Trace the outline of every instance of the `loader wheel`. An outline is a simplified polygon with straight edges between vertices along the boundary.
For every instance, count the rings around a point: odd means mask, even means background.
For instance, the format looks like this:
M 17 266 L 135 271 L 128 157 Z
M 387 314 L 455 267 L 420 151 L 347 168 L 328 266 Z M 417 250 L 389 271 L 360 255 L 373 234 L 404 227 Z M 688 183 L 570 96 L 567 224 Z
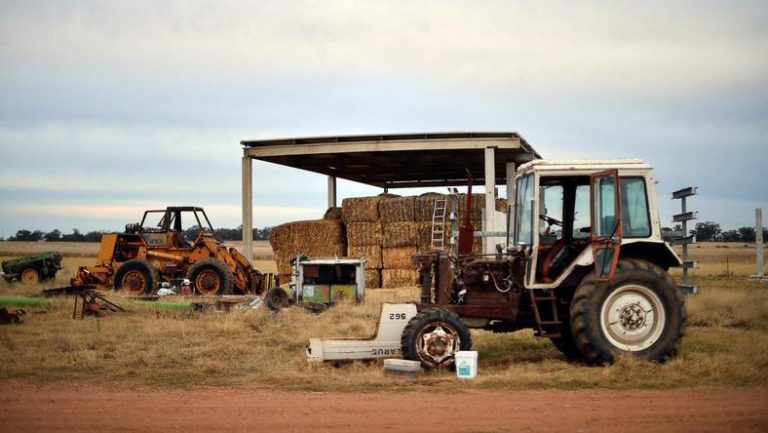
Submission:
M 146 261 L 138 259 L 127 260 L 116 272 L 114 279 L 114 290 L 123 290 L 133 295 L 151 294 L 159 280 L 159 276 L 157 270 Z
M 204 296 L 212 296 L 232 293 L 234 283 L 232 271 L 224 264 L 214 259 L 207 259 L 198 262 L 191 266 L 188 272 L 187 277 L 192 283 L 196 291 Z
M 271 310 L 277 312 L 284 308 L 288 307 L 290 303 L 288 294 L 285 290 L 279 287 L 274 287 L 268 290 L 266 295 L 265 302 L 266 306 Z
M 39 271 L 32 267 L 24 269 L 21 273 L 20 278 L 21 283 L 27 285 L 31 285 L 38 284 L 41 280 Z
M 662 268 L 643 260 L 625 259 L 619 262 L 614 279 L 609 282 L 599 282 L 587 277 L 576 291 L 571 308 L 571 325 L 575 342 L 589 364 L 600 365 L 612 363 L 618 355 L 629 354 L 639 359 L 664 362 L 677 354 L 685 328 L 686 312 L 682 295 L 672 279 Z
M 471 350 L 472 345 L 470 332 L 456 313 L 441 309 L 428 309 L 420 312 L 410 320 L 404 329 L 401 338 L 401 348 L 404 359 L 420 361 L 423 367 L 430 369 L 442 366 L 452 367 L 455 361 L 454 357 L 456 352 L 462 350 Z
M 561 337 L 557 338 L 549 338 L 553 344 L 565 357 L 567 361 L 579 361 L 584 358 L 579 348 L 575 342 L 570 328 L 570 324 L 564 322 L 564 323 L 560 325 L 560 329 Z

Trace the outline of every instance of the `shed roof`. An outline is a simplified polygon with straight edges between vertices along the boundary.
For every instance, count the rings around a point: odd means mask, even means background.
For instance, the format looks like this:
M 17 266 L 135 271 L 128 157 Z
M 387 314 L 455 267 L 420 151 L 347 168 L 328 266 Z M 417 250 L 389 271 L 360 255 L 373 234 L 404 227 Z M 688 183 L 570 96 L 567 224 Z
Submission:
M 524 163 L 542 157 L 516 132 L 459 132 L 455 133 L 426 133 L 317 137 L 264 140 L 241 140 L 245 156 L 260 160 L 385 188 L 445 186 L 463 185 L 466 181 L 465 169 L 470 169 L 477 182 L 484 182 L 484 148 L 495 147 L 495 175 L 497 184 L 504 183 L 506 172 L 506 162 Z

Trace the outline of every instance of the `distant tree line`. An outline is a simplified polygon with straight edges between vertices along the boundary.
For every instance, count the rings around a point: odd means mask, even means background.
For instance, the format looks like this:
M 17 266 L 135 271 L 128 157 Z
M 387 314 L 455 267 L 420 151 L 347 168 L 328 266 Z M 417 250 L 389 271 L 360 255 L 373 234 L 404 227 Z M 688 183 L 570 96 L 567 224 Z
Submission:
M 107 231 L 92 231 L 85 233 L 81 233 L 79 229 L 74 228 L 70 234 L 63 234 L 59 229 L 55 229 L 49 232 L 45 232 L 40 230 L 18 230 L 15 235 L 9 237 L 7 241 L 17 241 L 36 242 L 40 241 L 51 242 L 100 242 L 102 234 L 109 232 Z M 214 237 L 221 241 L 233 241 L 242 240 L 242 225 L 234 229 L 224 228 L 219 228 L 214 230 Z M 267 240 L 272 227 L 253 228 L 253 239 L 258 240 Z
M 710 221 L 696 223 L 694 229 L 690 229 L 688 235 L 694 235 L 698 241 L 733 242 L 756 242 L 756 232 L 754 227 L 742 227 L 735 229 L 723 231 L 718 223 Z M 682 228 L 679 224 L 672 228 L 665 227 L 662 229 L 665 238 L 675 237 L 675 235 L 682 236 Z M 768 228 L 763 227 L 763 238 L 764 242 L 768 242 Z

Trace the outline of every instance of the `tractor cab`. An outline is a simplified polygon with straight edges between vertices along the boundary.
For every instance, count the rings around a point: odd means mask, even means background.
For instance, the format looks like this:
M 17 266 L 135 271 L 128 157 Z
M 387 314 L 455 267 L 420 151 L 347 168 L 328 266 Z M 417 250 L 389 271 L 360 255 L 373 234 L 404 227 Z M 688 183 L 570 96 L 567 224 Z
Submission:
M 612 278 L 622 252 L 626 249 L 637 251 L 642 250 L 644 256 L 654 252 L 659 266 L 665 269 L 680 264 L 679 259 L 662 240 L 654 200 L 649 200 L 653 195 L 654 182 L 651 167 L 637 160 L 582 161 L 568 162 L 539 160 L 522 166 L 516 181 L 516 225 L 513 238 L 515 246 L 528 248 L 525 281 L 525 286 L 530 289 L 553 289 L 564 285 L 573 286 L 586 274 L 594 270 L 594 275 L 601 280 L 608 280 Z
M 203 209 L 199 207 L 168 207 L 164 210 L 146 210 L 140 223 L 134 227 L 134 231 L 140 233 L 148 248 L 173 248 L 192 249 L 201 237 L 213 237 L 214 230 Z M 127 226 L 127 231 L 131 231 Z

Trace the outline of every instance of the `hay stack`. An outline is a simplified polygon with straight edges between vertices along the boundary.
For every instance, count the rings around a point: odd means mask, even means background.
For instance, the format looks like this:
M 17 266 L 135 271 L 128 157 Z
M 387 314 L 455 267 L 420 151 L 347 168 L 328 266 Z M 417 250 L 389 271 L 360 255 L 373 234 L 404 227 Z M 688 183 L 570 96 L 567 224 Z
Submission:
M 384 269 L 382 272 L 382 288 L 391 288 L 415 286 L 417 285 L 418 272 L 414 269 Z
M 338 220 L 316 220 L 292 222 L 280 225 L 272 229 L 269 239 L 278 269 L 278 274 L 284 275 L 292 272 L 289 262 L 295 256 L 305 254 L 310 257 L 324 257 L 343 256 L 346 252 L 344 225 Z
M 346 198 L 342 200 L 342 220 L 348 224 L 354 222 L 377 222 L 380 220 L 379 213 L 379 202 L 384 199 L 398 196 L 387 194 L 370 197 Z
M 417 253 L 417 248 L 414 246 L 408 246 L 404 247 L 397 247 L 383 248 L 383 265 L 384 269 L 411 269 L 415 267 L 412 260 L 413 255 Z
M 419 225 L 417 222 L 409 221 L 404 221 L 402 222 L 395 222 L 384 225 L 383 245 L 385 248 L 392 247 L 417 246 L 419 242 Z
M 432 222 L 418 222 L 418 244 L 417 246 L 418 252 L 428 252 L 432 251 Z M 450 232 L 451 226 L 449 221 L 444 224 L 444 244 L 447 249 L 450 245 Z
M 365 264 L 365 269 L 370 270 L 375 269 L 379 270 L 383 267 L 382 256 L 382 248 L 378 245 L 365 245 L 361 246 L 349 246 L 347 250 L 347 257 L 358 259 L 364 257 L 366 261 Z
M 382 246 L 383 240 L 382 225 L 378 222 L 354 222 L 347 224 L 347 241 L 348 245 L 353 247 L 373 245 Z
M 386 198 L 381 200 L 378 206 L 380 221 L 384 224 L 395 222 L 410 221 L 414 221 L 415 197 L 399 197 L 395 198 Z
M 446 199 L 446 219 L 451 209 L 450 199 L 446 196 L 442 194 L 429 192 L 421 195 L 415 198 L 415 216 L 414 220 L 419 222 L 432 221 L 436 199 Z

